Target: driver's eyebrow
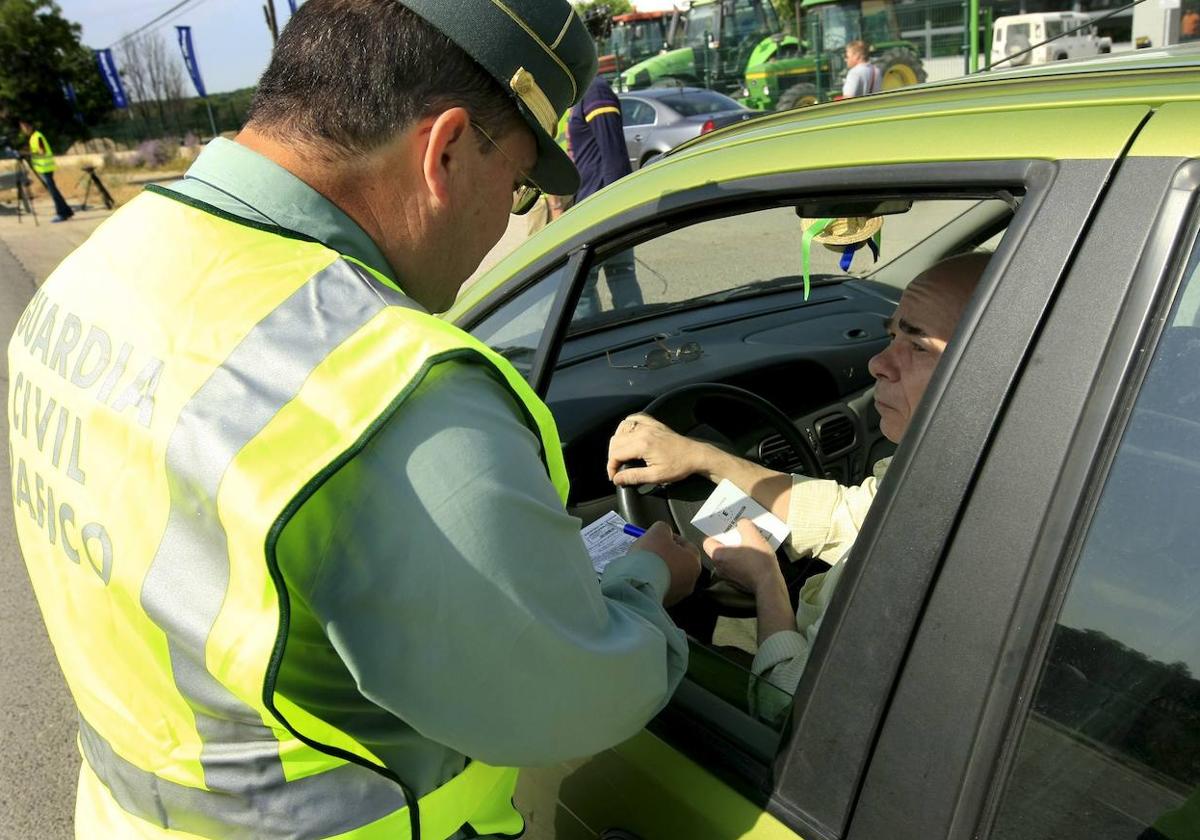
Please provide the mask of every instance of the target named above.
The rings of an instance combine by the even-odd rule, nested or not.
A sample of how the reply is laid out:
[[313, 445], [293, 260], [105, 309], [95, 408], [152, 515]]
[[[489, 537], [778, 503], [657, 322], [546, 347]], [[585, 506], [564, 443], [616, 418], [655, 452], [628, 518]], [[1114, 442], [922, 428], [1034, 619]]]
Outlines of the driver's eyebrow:
[[884, 327], [886, 331], [891, 332], [895, 326], [899, 331], [909, 335], [920, 337], [927, 337], [928, 333], [922, 328], [913, 324], [902, 318], [897, 319], [892, 316], [884, 320]]

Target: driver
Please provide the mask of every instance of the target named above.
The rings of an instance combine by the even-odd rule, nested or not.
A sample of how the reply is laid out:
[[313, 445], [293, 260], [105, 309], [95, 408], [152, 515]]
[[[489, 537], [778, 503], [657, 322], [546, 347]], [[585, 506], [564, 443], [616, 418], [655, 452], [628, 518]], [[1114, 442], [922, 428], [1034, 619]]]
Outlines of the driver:
[[[891, 458], [884, 458], [874, 465], [873, 474], [857, 486], [843, 486], [834, 481], [780, 473], [723, 451], [710, 444], [679, 435], [648, 415], [636, 414], [623, 420], [609, 444], [608, 474], [619, 485], [673, 482], [697, 473], [716, 483], [727, 478], [790, 526], [789, 547], [799, 555], [810, 553], [832, 566], [828, 572], [812, 576], [802, 587], [797, 610], [793, 613], [784, 578], [773, 551], [747, 519], [738, 523], [742, 546], [727, 547], [710, 538], [703, 544], [717, 573], [755, 596], [758, 648], [752, 666], [753, 686], [765, 681], [775, 688], [751, 690], [751, 707], [759, 716], [775, 722], [791, 707], [787, 697], [795, 689], [848, 552], [854, 542]], [[904, 290], [896, 311], [886, 324], [892, 342], [868, 362], [876, 382], [875, 401], [884, 437], [899, 444], [991, 254], [971, 253], [944, 259], [922, 273]], [[639, 458], [646, 466], [617, 469]]]

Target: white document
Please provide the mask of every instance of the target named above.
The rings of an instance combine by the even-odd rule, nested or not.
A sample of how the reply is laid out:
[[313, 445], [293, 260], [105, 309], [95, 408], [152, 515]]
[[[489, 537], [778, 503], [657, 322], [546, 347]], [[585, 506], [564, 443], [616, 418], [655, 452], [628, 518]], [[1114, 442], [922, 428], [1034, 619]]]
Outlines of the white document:
[[618, 513], [611, 512], [581, 529], [581, 534], [596, 573], [600, 575], [611, 561], [626, 554], [636, 538], [624, 532], [623, 528], [626, 522]]
[[750, 519], [773, 549], [777, 549], [787, 537], [789, 532], [787, 525], [730, 481], [726, 479], [720, 482], [694, 518], [691, 523], [708, 536], [714, 537], [725, 545], [736, 546], [741, 544], [741, 539], [735, 524], [741, 519]]

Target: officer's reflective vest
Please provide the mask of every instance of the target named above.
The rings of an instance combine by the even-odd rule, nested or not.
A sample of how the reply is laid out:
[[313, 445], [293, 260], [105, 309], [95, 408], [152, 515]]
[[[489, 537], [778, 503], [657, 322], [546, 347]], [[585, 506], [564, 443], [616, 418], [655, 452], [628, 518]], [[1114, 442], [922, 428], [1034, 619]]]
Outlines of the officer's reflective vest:
[[405, 787], [364, 744], [296, 703], [276, 685], [282, 659], [306, 654], [298, 643], [288, 650], [290, 594], [275, 555], [277, 536], [300, 505], [322, 503], [315, 489], [360, 451], [434, 365], [451, 359], [488, 365], [513, 394], [542, 442], [546, 468], [564, 500], [567, 485], [557, 433], [549, 411], [511, 365], [467, 334], [415, 308], [371, 271], [312, 240], [243, 224], [160, 194], [144, 193], [115, 215], [56, 270], [23, 314], [9, 348], [9, 416], [17, 535], [51, 639], [79, 711], [83, 763], [76, 817], [78, 837], [192, 837], [407, 838], [417, 810], [423, 838], [444, 838], [467, 825], [480, 834], [518, 834], [524, 825], [510, 802], [517, 770], [476, 763], [408, 808]]
[[51, 148], [44, 135], [39, 131], [35, 131], [30, 135], [29, 143], [31, 156], [30, 161], [33, 170], [39, 174], [53, 173], [56, 169], [55, 159]]

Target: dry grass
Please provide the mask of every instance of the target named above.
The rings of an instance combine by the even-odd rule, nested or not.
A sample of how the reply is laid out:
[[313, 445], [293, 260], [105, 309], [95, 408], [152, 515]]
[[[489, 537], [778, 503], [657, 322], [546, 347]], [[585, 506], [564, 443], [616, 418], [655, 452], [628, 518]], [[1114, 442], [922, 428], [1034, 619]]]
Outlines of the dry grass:
[[[178, 165], [165, 169], [154, 169], [132, 168], [115, 170], [97, 169], [97, 173], [119, 207], [141, 192], [146, 183], [158, 181], [164, 182], [173, 180], [181, 176], [189, 161], [179, 160]], [[87, 185], [83, 170], [74, 166], [59, 166], [54, 175], [56, 184], [68, 202], [74, 204], [82, 203]], [[11, 204], [16, 200], [15, 190], [0, 190], [0, 201]], [[90, 206], [97, 206], [101, 204], [97, 191], [93, 186], [88, 200]], [[34, 183], [32, 189], [35, 198], [45, 196], [45, 191], [40, 183]]]

